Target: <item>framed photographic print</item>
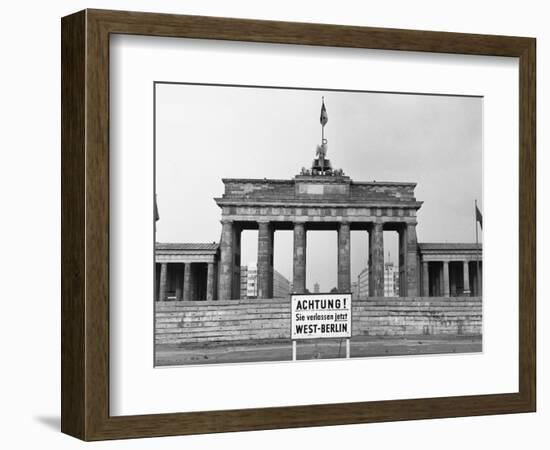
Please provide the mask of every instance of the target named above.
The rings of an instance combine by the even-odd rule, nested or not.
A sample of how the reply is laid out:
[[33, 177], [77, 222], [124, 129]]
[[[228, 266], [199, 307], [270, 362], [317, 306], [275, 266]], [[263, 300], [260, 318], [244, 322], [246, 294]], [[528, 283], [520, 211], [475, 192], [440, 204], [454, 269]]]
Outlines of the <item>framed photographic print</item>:
[[173, 435], [535, 411], [536, 342], [535, 337], [535, 38], [526, 38], [113, 11], [87, 10], [62, 18], [62, 431], [85, 440]]

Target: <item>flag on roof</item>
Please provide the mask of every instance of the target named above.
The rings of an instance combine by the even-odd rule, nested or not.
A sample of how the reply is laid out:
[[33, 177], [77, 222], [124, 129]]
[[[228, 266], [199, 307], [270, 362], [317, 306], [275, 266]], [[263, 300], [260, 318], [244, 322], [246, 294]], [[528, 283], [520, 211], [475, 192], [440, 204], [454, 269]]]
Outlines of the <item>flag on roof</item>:
[[159, 220], [159, 214], [157, 204], [156, 197], [155, 195], [154, 208], [154, 218], [155, 222]]
[[483, 220], [482, 214], [479, 209], [476, 203], [475, 207], [476, 213], [476, 218], [477, 222], [479, 222], [480, 227], [483, 228], [482, 224], [482, 220]]
[[324, 98], [323, 98], [320, 117], [320, 122], [323, 127], [325, 126], [328, 121], [328, 116], [324, 102]]

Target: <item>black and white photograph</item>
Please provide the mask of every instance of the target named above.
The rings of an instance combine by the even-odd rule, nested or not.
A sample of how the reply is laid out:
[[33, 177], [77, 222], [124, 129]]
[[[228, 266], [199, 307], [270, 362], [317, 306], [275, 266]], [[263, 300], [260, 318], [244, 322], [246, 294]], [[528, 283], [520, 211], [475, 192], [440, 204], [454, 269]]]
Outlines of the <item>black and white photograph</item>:
[[65, 0], [50, 2], [8, 2], [3, 9], [3, 124], [3, 283], [2, 449], [82, 449], [90, 441], [104, 449], [173, 449], [276, 450], [312, 447], [316, 450], [383, 448], [414, 450], [547, 449], [550, 389], [543, 389], [550, 370], [550, 326], [545, 326], [550, 292], [550, 207], [550, 152], [539, 149], [549, 147], [550, 90], [550, 36], [546, 3], [527, 0], [513, 5], [498, 1], [441, 3], [434, 0], [379, 2], [129, 1]]
[[151, 220], [155, 220], [155, 366], [166, 366], [482, 352], [482, 225], [483, 97], [427, 94], [156, 82], [154, 86], [155, 186]]

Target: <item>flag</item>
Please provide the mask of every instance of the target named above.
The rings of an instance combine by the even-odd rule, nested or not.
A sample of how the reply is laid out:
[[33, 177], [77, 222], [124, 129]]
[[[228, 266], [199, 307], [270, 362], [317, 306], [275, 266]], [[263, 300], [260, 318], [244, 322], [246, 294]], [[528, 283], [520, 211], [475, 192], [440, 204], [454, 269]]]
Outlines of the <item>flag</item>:
[[483, 228], [482, 223], [482, 218], [483, 220], [482, 214], [479, 209], [476, 203], [475, 207], [476, 211], [476, 221], [479, 222], [480, 227]]
[[320, 117], [320, 122], [323, 127], [325, 126], [328, 121], [328, 117], [325, 105], [323, 99], [322, 105]]
[[159, 220], [160, 219], [158, 211], [157, 203], [156, 199], [156, 195], [155, 197], [154, 206], [154, 218], [155, 222]]

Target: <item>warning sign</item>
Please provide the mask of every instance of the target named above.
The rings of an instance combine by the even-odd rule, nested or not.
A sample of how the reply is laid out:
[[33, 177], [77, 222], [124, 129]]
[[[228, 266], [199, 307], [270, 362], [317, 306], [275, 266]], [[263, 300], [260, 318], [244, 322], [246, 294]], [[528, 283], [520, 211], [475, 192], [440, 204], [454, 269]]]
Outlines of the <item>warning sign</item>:
[[347, 293], [342, 293], [338, 294], [293, 294], [291, 297], [291, 339], [297, 339], [330, 338], [347, 338], [351, 337], [351, 294]]

